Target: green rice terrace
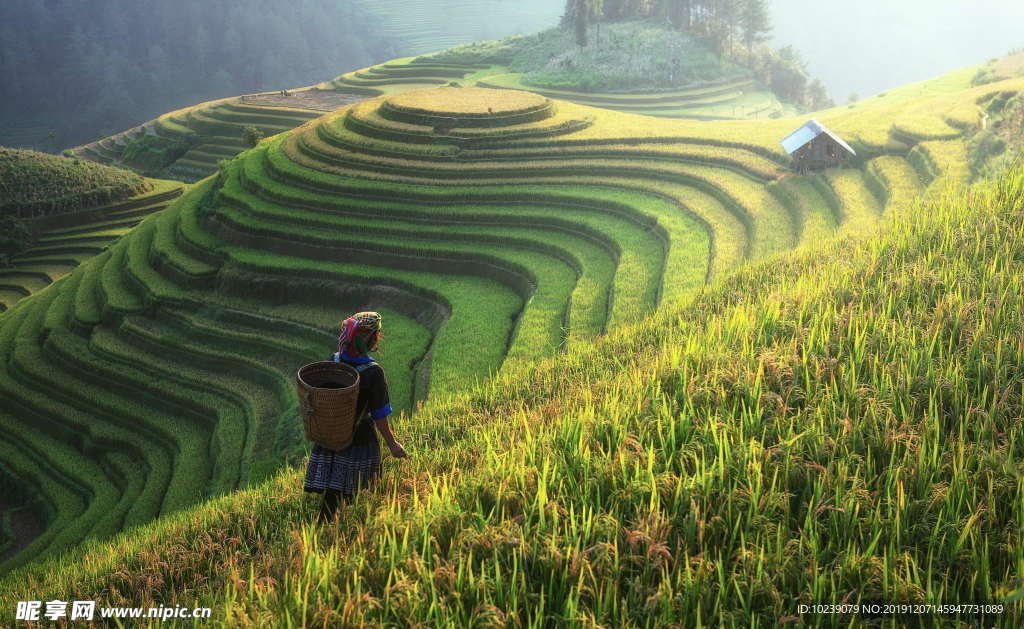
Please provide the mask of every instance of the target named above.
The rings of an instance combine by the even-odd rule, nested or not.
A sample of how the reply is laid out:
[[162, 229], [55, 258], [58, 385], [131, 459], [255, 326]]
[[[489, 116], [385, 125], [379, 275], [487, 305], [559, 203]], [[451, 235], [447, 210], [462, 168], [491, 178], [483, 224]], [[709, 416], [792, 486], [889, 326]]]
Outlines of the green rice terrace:
[[651, 90], [609, 91], [546, 87], [531, 83], [522, 72], [512, 72], [508, 66], [514, 62], [510, 54], [480, 46], [467, 45], [444, 53], [396, 60], [344, 74], [317, 87], [322, 90], [333, 90], [371, 96], [454, 83], [460, 86], [528, 90], [553, 98], [619, 111], [661, 117], [706, 120], [766, 118], [795, 113], [794, 109], [783, 104], [767, 89], [759, 86], [749, 77], [735, 76], [704, 82], [691, 87], [668, 90]]
[[144, 178], [125, 170], [74, 160], [68, 160], [38, 152], [0, 147], [0, 213], [21, 218], [31, 218], [81, 210], [100, 203], [115, 202], [146, 191], [152, 186]]
[[[134, 169], [151, 176], [194, 182], [217, 171], [219, 160], [230, 159], [248, 147], [242, 132], [252, 126], [266, 137], [289, 130], [325, 113], [367, 98], [444, 85], [525, 90], [551, 98], [612, 110], [661, 117], [701, 120], [766, 119], [798, 114], [799, 107], [781, 101], [769, 88], [755, 81], [750, 71], [718, 56], [696, 37], [668, 32], [663, 26], [644, 20], [629, 20], [604, 24], [604, 47], [595, 46], [574, 56], [556, 55], [554, 51], [573, 48], [570, 32], [556, 27], [528, 37], [518, 36], [496, 41], [481, 41], [417, 56], [398, 59], [343, 74], [328, 82], [288, 91], [287, 95], [271, 92], [216, 100], [170, 112], [135, 128], [71, 150], [73, 156]], [[641, 60], [655, 57], [650, 52], [672, 49], [679, 67], [644, 67]], [[467, 6], [449, 7], [457, 12], [472, 6], [473, 16], [486, 9], [475, 2], [465, 2]], [[652, 83], [674, 77], [679, 85], [656, 89]], [[646, 82], [634, 85], [625, 82], [636, 76], [649, 76]], [[583, 76], [582, 83], [565, 84], [566, 76]], [[600, 72], [611, 65], [619, 69], [616, 73]], [[555, 58], [560, 60], [555, 70], [547, 67]], [[425, 3], [416, 10], [430, 11]]]
[[0, 216], [14, 223], [5, 223], [5, 228], [18, 227], [24, 235], [15, 252], [2, 251], [6, 264], [0, 267], [0, 312], [9, 309], [16, 302], [52, 284], [86, 260], [101, 253], [117, 239], [127, 233], [145, 217], [166, 207], [182, 193], [183, 185], [179, 182], [147, 179], [127, 171], [80, 160], [70, 160], [36, 152], [0, 148], [0, 181], [4, 182], [4, 193], [0, 200]]
[[[72, 150], [73, 155], [104, 164], [112, 164], [140, 170], [152, 175], [192, 182], [216, 172], [219, 160], [232, 158], [247, 147], [242, 133], [248, 127], [254, 127], [266, 137], [291, 129], [323, 114], [323, 108], [331, 109], [357, 99], [345, 94], [329, 95], [312, 99], [298, 91], [294, 98], [278, 97], [272, 94], [246, 96], [209, 102], [167, 113], [152, 121], [127, 131]], [[294, 102], [295, 106], [272, 106], [267, 102]]]
[[[375, 96], [456, 83], [466, 86], [531, 90], [549, 97], [607, 109], [657, 116], [698, 119], [764, 118], [782, 112], [793, 113], [769, 92], [757, 89], [750, 79], [725, 81], [712, 86], [653, 93], [587, 93], [569, 90], [539, 89], [523, 83], [521, 75], [507, 72], [507, 66], [476, 62], [436, 63], [425, 56], [393, 61], [343, 75], [329, 82], [292, 91], [286, 96], [257, 94], [204, 103], [166, 114], [137, 128], [73, 149], [73, 155], [101, 163], [136, 168], [155, 176], [195, 181], [216, 171], [219, 160], [232, 158], [247, 147], [242, 137], [243, 130], [251, 125], [268, 137], [296, 127], [340, 106]], [[171, 148], [166, 161], [152, 168], [124, 153], [128, 146], [148, 136], [160, 138]]]
[[[213, 172], [164, 209], [143, 216], [105, 212], [94, 225], [55, 230], [24, 263], [61, 260], [92, 236], [121, 235], [60, 278], [0, 314], [0, 488], [0, 573], [0, 609], [27, 598], [94, 594], [108, 605], [200, 600], [212, 604], [224, 625], [351, 626], [420, 622], [421, 626], [642, 626], [699, 617], [693, 626], [774, 626], [801, 602], [839, 601], [850, 592], [867, 600], [996, 600], [1020, 586], [1022, 484], [1011, 472], [1022, 453], [1020, 373], [1021, 173], [964, 198], [942, 194], [972, 180], [966, 141], [986, 124], [990, 104], [1024, 91], [1024, 78], [971, 86], [972, 68], [813, 115], [857, 149], [855, 162], [817, 175], [795, 175], [779, 141], [806, 119], [701, 121], [636, 115], [651, 103], [504, 90], [504, 68], [410, 59], [344, 75], [329, 85], [365, 98], [327, 113], [227, 100], [162, 116], [154, 133], [202, 137], [175, 166]], [[381, 311], [385, 322], [380, 362], [387, 370], [397, 427], [424, 450], [343, 513], [342, 531], [311, 529], [296, 467], [307, 453], [292, 382], [297, 367], [327, 356], [345, 314], [366, 309]], [[268, 137], [217, 168], [217, 160], [238, 153], [237, 130], [257, 124]], [[116, 146], [81, 149], [116, 162]]]

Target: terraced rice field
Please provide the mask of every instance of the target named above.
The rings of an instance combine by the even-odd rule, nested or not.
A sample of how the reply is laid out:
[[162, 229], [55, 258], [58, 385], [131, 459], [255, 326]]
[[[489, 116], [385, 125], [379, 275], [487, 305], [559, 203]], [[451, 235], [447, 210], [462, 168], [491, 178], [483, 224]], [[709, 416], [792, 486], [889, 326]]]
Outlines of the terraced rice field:
[[[888, 117], [886, 132], [899, 135], [902, 148], [860, 155], [862, 164], [809, 177], [791, 175], [779, 141], [802, 120], [698, 122], [655, 119], [531, 95], [449, 87], [375, 97], [306, 122], [235, 157], [219, 176], [205, 180], [71, 273], [0, 316], [0, 399], [0, 429], [17, 437], [0, 445], [0, 457], [19, 481], [35, 485], [55, 515], [36, 539], [1, 569], [96, 534], [105, 535], [259, 479], [305, 452], [291, 380], [298, 365], [324, 358], [335, 342], [337, 322], [353, 310], [374, 309], [385, 313], [383, 350], [377, 357], [387, 370], [396, 410], [408, 412], [428, 394], [455, 393], [525, 361], [552, 356], [668, 306], [687, 303], [711, 280], [756, 260], [840, 233], [876, 229], [887, 216], [911, 211], [914, 197], [938, 181], [964, 176], [948, 158], [963, 141], [924, 132], [993, 90], [1024, 89], [1022, 81], [933, 95], [934, 121]], [[237, 111], [222, 105], [214, 112], [168, 115], [168, 124], [201, 123], [217, 134]], [[861, 112], [847, 120], [839, 109], [820, 118], [835, 129], [848, 124], [851, 140], [880, 136]], [[76, 248], [94, 247], [90, 232], [64, 231]], [[119, 231], [115, 216], [96, 225], [96, 237]], [[35, 270], [61, 255], [32, 256]], [[902, 99], [885, 105], [899, 113]]]
[[163, 209], [181, 194], [184, 186], [176, 181], [151, 180], [152, 188], [146, 192], [122, 201], [73, 213], [46, 217], [28, 222], [38, 234], [34, 246], [11, 259], [11, 266], [0, 269], [0, 312], [7, 310], [21, 299], [39, 291], [65, 276], [81, 263], [105, 251], [110, 244], [127, 233], [147, 216]]
[[522, 74], [510, 73], [506, 65], [496, 64], [492, 60], [479, 62], [463, 61], [457, 62], [436, 60], [429, 55], [396, 60], [344, 74], [331, 81], [317, 86], [322, 89], [333, 89], [371, 96], [387, 95], [455, 82], [462, 86], [533, 91], [547, 97], [618, 111], [670, 118], [685, 118], [703, 120], [746, 119], [762, 119], [783, 113], [783, 105], [770, 93], [749, 80], [734, 81], [666, 92], [634, 93], [608, 93], [550, 89], [534, 86], [524, 82]]
[[232, 158], [247, 147], [242, 137], [243, 128], [253, 125], [267, 137], [293, 128], [320, 115], [321, 111], [297, 107], [276, 106], [246, 102], [245, 96], [205, 103], [166, 114], [147, 124], [124, 133], [74, 149], [75, 155], [105, 164], [132, 166], [122, 161], [122, 154], [129, 141], [145, 133], [186, 141], [192, 147], [171, 165], [163, 175], [190, 182], [206, 177], [216, 171], [219, 161]]
[[[451, 61], [430, 54], [393, 60], [341, 75], [319, 85], [293, 90], [294, 104], [289, 106], [286, 98], [271, 93], [216, 100], [169, 113], [129, 131], [74, 149], [77, 156], [107, 164], [121, 164], [122, 149], [132, 139], [147, 132], [194, 143], [190, 151], [172, 164], [162, 176], [193, 182], [213, 173], [221, 159], [230, 159], [246, 148], [241, 138], [242, 128], [252, 124], [268, 136], [290, 130], [332, 109], [332, 105], [315, 104], [376, 97], [456, 83], [461, 86], [533, 91], [547, 97], [603, 109], [656, 117], [712, 121], [749, 119], [767, 121], [774, 116], [790, 116], [791, 108], [751, 81], [733, 81], [668, 92], [636, 93], [609, 93], [546, 89], [524, 84], [521, 74], [508, 72], [509, 59], [467, 56], [469, 60]], [[976, 67], [962, 69], [938, 79], [905, 86], [848, 107], [838, 107], [815, 115], [847, 138], [856, 138], [855, 149], [873, 154], [897, 154], [904, 158], [920, 142], [954, 140], [954, 144], [933, 146], [934, 155], [911, 155], [913, 163], [928, 190], [937, 190], [968, 173], [949, 175], [933, 186], [934, 176], [929, 174], [929, 160], [940, 159], [946, 163], [945, 173], [954, 171], [963, 149], [957, 140], [964, 131], [976, 127], [980, 121], [976, 98], [966, 93]], [[770, 132], [791, 131], [792, 122], [784, 124], [787, 130], [769, 123]], [[997, 94], [983, 85], [975, 94]], [[777, 140], [773, 136], [762, 144], [771, 145]], [[425, 4], [417, 10], [432, 10]], [[657, 133], [657, 125], [646, 125]]]
[[140, 127], [74, 149], [75, 155], [105, 164], [132, 166], [122, 162], [123, 150], [129, 141], [146, 133], [187, 141], [193, 144], [190, 150], [171, 165], [162, 176], [193, 182], [213, 173], [221, 159], [230, 159], [246, 148], [241, 138], [243, 127], [253, 125], [268, 137], [291, 129], [333, 108], [315, 103], [361, 99], [456, 83], [461, 86], [534, 91], [544, 96], [612, 110], [658, 117], [704, 120], [761, 119], [784, 114], [787, 108], [772, 95], [747, 79], [668, 92], [625, 94], [542, 89], [522, 83], [522, 74], [509, 73], [507, 65], [496, 64], [492, 60], [451, 62], [433, 60], [429, 55], [397, 59], [344, 74], [324, 83], [292, 91], [294, 105], [272, 93], [216, 100], [168, 113]]

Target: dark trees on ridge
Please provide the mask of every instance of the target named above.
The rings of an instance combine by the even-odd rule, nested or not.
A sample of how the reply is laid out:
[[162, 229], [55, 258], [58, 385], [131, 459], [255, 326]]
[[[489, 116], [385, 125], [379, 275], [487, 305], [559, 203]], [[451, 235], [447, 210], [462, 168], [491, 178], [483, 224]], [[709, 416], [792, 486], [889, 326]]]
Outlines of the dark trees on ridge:
[[676, 30], [691, 33], [705, 40], [722, 55], [748, 66], [761, 82], [769, 86], [781, 99], [816, 109], [833, 105], [823, 84], [819, 80], [810, 81], [804, 62], [792, 46], [773, 51], [765, 45], [772, 30], [768, 0], [567, 0], [562, 26], [575, 28], [577, 42], [581, 47], [588, 44], [587, 27], [601, 18], [612, 20], [639, 18], [663, 20]]
[[257, 0], [93, 0], [89, 2], [54, 2], [38, 0], [3, 0], [3, 15], [0, 26], [0, 80], [5, 97], [0, 100], [0, 124], [19, 124], [39, 120], [57, 130], [64, 147], [79, 144], [128, 128], [176, 108], [243, 93], [300, 86], [327, 80], [342, 73], [397, 54], [393, 45], [376, 26], [375, 18], [354, 0], [297, 0], [291, 3]]
[[709, 40], [720, 52], [731, 53], [734, 44], [738, 39], [745, 44], [749, 53], [756, 44], [763, 42], [771, 31], [770, 18], [766, 0], [567, 0], [562, 26], [573, 25], [578, 31], [586, 29], [586, 25], [602, 16], [612, 20], [630, 18], [653, 18], [666, 19], [676, 30], [693, 32]]

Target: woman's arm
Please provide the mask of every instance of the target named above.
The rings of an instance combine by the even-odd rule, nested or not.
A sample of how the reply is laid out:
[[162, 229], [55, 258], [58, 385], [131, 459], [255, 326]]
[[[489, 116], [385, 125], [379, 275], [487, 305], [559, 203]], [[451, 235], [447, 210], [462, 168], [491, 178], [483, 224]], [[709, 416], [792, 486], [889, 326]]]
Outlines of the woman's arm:
[[371, 403], [371, 417], [377, 430], [388, 445], [391, 454], [397, 458], [405, 458], [407, 455], [401, 443], [397, 441], [392, 433], [387, 417], [392, 411], [389, 399], [388, 383], [382, 367], [378, 366], [372, 386]]
[[407, 455], [402, 445], [394, 436], [391, 431], [387, 416], [379, 419], [374, 420], [374, 424], [377, 430], [388, 445], [392, 455], [398, 458], [405, 458]]

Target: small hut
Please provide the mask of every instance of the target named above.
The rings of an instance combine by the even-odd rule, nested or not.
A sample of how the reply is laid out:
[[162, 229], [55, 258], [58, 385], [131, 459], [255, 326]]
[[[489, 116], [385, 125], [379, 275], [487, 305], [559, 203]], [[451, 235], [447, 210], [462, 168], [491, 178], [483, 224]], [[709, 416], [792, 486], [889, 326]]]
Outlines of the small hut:
[[793, 160], [795, 170], [803, 175], [809, 171], [841, 166], [848, 156], [856, 156], [855, 151], [843, 140], [813, 118], [782, 140], [781, 144]]

